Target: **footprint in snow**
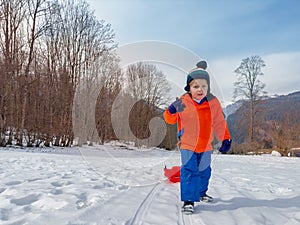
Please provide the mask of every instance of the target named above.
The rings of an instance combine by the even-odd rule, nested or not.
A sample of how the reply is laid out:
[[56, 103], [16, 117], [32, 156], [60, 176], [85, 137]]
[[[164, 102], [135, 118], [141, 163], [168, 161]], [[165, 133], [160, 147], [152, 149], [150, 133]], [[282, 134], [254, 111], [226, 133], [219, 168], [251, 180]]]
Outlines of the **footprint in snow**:
[[54, 195], [58, 195], [63, 194], [63, 191], [58, 189], [54, 189], [49, 192]]
[[27, 196], [26, 196], [22, 198], [15, 199], [11, 199], [11, 201], [10, 202], [16, 205], [20, 206], [29, 205], [39, 200], [39, 195], [32, 194]]
[[29, 182], [33, 182], [42, 180], [42, 178], [34, 178], [26, 180]]
[[60, 187], [67, 186], [72, 184], [74, 184], [70, 181], [66, 182], [51, 182], [51, 185], [55, 187]]
[[0, 194], [6, 190], [6, 188], [0, 188]]
[[11, 209], [7, 209], [4, 208], [0, 209], [0, 221], [8, 221], [10, 216], [9, 216]]
[[51, 182], [51, 185], [55, 187], [62, 187], [64, 184], [60, 182]]
[[103, 182], [99, 184], [94, 186], [93, 188], [96, 189], [111, 188], [115, 186], [115, 184], [109, 181], [103, 181]]
[[5, 185], [10, 186], [18, 185], [22, 183], [21, 181], [11, 181], [6, 183], [5, 184]]
[[87, 197], [86, 193], [82, 193], [76, 197], [78, 197], [78, 200], [76, 201], [77, 209], [81, 209], [87, 207]]

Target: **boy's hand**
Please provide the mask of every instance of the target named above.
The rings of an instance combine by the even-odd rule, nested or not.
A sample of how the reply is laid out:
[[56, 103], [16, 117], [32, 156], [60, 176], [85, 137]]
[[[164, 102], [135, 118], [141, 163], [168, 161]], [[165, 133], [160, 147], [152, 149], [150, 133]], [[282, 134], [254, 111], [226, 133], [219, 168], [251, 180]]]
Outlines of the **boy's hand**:
[[185, 106], [186, 107], [184, 103], [183, 104], [182, 99], [177, 98], [176, 101], [171, 104], [168, 108], [169, 112], [172, 114], [177, 113], [175, 112], [180, 112], [184, 111]]
[[222, 141], [222, 144], [219, 150], [222, 154], [226, 154], [230, 149], [231, 148], [231, 144], [232, 140], [228, 139], [226, 139]]

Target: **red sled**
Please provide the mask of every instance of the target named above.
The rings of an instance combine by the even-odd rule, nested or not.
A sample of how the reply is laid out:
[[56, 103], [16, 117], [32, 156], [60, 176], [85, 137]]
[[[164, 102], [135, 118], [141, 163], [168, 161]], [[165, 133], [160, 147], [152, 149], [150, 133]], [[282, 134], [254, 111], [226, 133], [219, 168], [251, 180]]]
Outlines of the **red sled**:
[[168, 179], [170, 182], [175, 183], [180, 182], [180, 166], [173, 166], [173, 167], [169, 169], [165, 166], [164, 170], [164, 174]]

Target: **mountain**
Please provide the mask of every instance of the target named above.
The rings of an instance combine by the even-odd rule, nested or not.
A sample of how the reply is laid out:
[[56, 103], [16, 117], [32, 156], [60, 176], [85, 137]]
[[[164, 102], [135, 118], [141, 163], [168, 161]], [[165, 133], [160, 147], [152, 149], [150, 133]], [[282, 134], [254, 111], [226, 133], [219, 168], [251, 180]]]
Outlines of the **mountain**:
[[[263, 99], [257, 106], [258, 113], [255, 117], [255, 132], [254, 130], [255, 139], [262, 142], [267, 140], [270, 146], [280, 145], [282, 142], [282, 147], [288, 148], [289, 147], [299, 147], [300, 130], [297, 126], [300, 122], [300, 91], [295, 92], [287, 95], [277, 95]], [[225, 110], [228, 114], [227, 121], [234, 140], [238, 143], [242, 143], [246, 141], [248, 136], [249, 119], [247, 115], [249, 111], [248, 103], [245, 100], [228, 106]], [[299, 146], [293, 146], [298, 144]]]
[[288, 113], [296, 114], [300, 109], [300, 91], [292, 93], [291, 93], [287, 95], [282, 95], [265, 99], [263, 102], [265, 117], [267, 119], [283, 119], [284, 115]]
[[230, 115], [236, 112], [242, 105], [244, 101], [242, 100], [238, 100], [238, 101], [226, 106], [223, 110], [224, 114], [225, 114], [226, 118]]

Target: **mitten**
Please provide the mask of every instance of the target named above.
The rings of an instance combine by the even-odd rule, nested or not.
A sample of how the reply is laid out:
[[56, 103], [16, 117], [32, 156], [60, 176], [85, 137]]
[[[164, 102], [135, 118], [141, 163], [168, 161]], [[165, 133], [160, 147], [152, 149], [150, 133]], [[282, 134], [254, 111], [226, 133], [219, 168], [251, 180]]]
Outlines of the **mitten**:
[[232, 140], [228, 139], [226, 139], [222, 141], [222, 144], [219, 150], [222, 154], [226, 154], [230, 149], [231, 148], [231, 144]]
[[168, 107], [168, 111], [172, 114], [173, 114], [177, 112], [182, 112], [184, 110], [185, 106], [185, 104], [181, 101], [183, 100], [178, 98], [175, 102], [174, 102]]

